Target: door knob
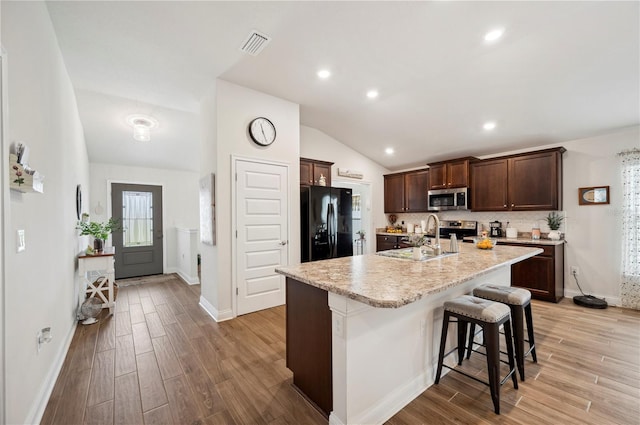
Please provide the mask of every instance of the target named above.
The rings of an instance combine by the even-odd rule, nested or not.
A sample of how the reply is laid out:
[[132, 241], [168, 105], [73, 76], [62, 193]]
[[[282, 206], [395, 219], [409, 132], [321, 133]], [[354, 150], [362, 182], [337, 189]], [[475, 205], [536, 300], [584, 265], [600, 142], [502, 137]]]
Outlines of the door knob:
[[284, 240], [286, 241], [281, 241], [280, 240], [279, 245], [284, 246], [288, 243], [288, 240]]

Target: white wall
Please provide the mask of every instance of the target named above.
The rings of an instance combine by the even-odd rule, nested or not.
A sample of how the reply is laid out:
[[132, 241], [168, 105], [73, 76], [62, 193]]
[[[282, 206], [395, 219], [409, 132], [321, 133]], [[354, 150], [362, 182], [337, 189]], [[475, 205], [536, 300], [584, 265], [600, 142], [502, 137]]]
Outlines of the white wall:
[[[216, 92], [217, 86], [215, 82], [206, 92], [201, 102], [201, 141], [200, 174], [201, 178], [211, 173], [216, 174], [218, 169], [217, 160], [217, 103]], [[201, 256], [201, 303], [205, 304], [215, 318], [219, 319], [219, 315], [217, 311], [219, 286], [218, 281], [218, 244], [211, 246], [199, 242], [199, 249]], [[221, 183], [220, 178], [216, 175], [214, 191], [216, 199], [216, 204], [220, 204], [217, 199], [217, 189]], [[216, 233], [222, 230], [217, 223], [214, 229]], [[216, 221], [218, 216], [217, 205], [214, 213]], [[226, 287], [226, 283], [221, 286]]]
[[[621, 240], [623, 236], [621, 228], [622, 184], [620, 161], [616, 154], [622, 150], [640, 147], [640, 125], [611, 134], [570, 141], [560, 144], [568, 149], [563, 158], [563, 208], [566, 214], [566, 238], [568, 242], [565, 252], [565, 296], [580, 295], [574, 279], [569, 273], [570, 266], [578, 266], [580, 270], [579, 282], [585, 292], [606, 298], [611, 303], [620, 305], [619, 293], [621, 266]], [[580, 206], [578, 202], [578, 187], [610, 186], [611, 205], [602, 205]]]
[[[207, 124], [203, 124], [205, 146], [215, 143], [216, 149], [215, 154], [208, 152], [210, 157], [204, 160], [216, 160], [216, 219], [217, 249], [207, 253], [203, 258], [202, 277], [202, 295], [215, 319], [220, 320], [232, 317], [234, 309], [232, 292], [233, 288], [232, 275], [233, 256], [232, 247], [232, 167], [232, 155], [289, 164], [289, 202], [290, 206], [289, 249], [289, 258], [290, 264], [299, 262], [300, 238], [299, 223], [299, 157], [300, 147], [299, 105], [218, 79], [215, 86], [204, 100], [201, 115], [203, 122], [209, 120], [215, 108], [217, 126], [214, 139], [212, 128]], [[247, 131], [247, 127], [251, 120], [260, 116], [268, 117], [277, 128], [277, 140], [268, 147], [259, 147], [250, 140]], [[204, 261], [210, 261], [210, 255], [216, 258], [215, 278], [211, 276], [212, 270], [204, 265]], [[216, 100], [214, 107], [211, 97], [214, 95]]]
[[[90, 163], [91, 183], [91, 204], [87, 206], [87, 211], [90, 215], [92, 221], [105, 221], [112, 215], [107, 207], [110, 203], [107, 181], [155, 185], [163, 185], [163, 190], [164, 263], [164, 273], [177, 272], [178, 258], [182, 254], [177, 251], [177, 228], [199, 228], [199, 221], [198, 174], [194, 172], [149, 168], [123, 166], [119, 165]], [[98, 215], [95, 210], [99, 202], [104, 212]]]
[[[332, 168], [332, 185], [339, 186], [333, 182], [337, 180], [347, 180], [347, 178], [338, 176], [338, 168], [344, 168], [358, 171], [363, 173], [363, 180], [352, 179], [356, 182], [367, 182], [371, 184], [371, 213], [373, 229], [386, 226], [387, 220], [384, 214], [384, 175], [392, 172], [319, 130], [311, 127], [300, 126], [300, 156], [306, 158], [334, 162]], [[369, 238], [372, 242], [368, 245], [374, 246], [373, 239]]]
[[[5, 305], [6, 366], [6, 423], [34, 423], [39, 421], [60, 367], [76, 322], [75, 313], [77, 302], [75, 280], [75, 266], [79, 243], [76, 229], [75, 192], [77, 183], [85, 187], [85, 198], [89, 199], [89, 173], [87, 153], [74, 94], [45, 4], [41, 2], [2, 2], [1, 40], [7, 53], [8, 117], [6, 124], [6, 139], [3, 148], [6, 155], [8, 143], [20, 140], [28, 144], [31, 151], [29, 164], [45, 175], [44, 194], [11, 192], [5, 211], [5, 260], [6, 272]], [[37, 354], [36, 334], [42, 327], [51, 326], [54, 339]], [[16, 229], [25, 229], [26, 251], [16, 254], [15, 237]], [[7, 180], [3, 177], [3, 193], [9, 192]]]

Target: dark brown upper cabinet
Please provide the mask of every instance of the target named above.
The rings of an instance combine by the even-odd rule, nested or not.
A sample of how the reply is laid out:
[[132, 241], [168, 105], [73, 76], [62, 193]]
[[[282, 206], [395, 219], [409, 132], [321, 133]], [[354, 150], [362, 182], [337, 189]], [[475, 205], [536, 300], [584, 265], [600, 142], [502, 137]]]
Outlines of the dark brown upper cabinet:
[[325, 178], [326, 182], [326, 186], [331, 186], [331, 169], [333, 162], [322, 161], [304, 158], [300, 158], [300, 185], [318, 185], [322, 174]]
[[471, 205], [473, 211], [524, 211], [557, 210], [562, 208], [562, 154], [566, 151], [563, 147], [496, 158], [471, 163]]
[[384, 207], [385, 213], [424, 212], [428, 211], [427, 198], [427, 193], [429, 181], [429, 169], [419, 170], [388, 175], [384, 175]]
[[465, 187], [469, 186], [469, 168], [471, 160], [476, 160], [476, 158], [467, 157], [454, 160], [429, 164], [429, 190]]

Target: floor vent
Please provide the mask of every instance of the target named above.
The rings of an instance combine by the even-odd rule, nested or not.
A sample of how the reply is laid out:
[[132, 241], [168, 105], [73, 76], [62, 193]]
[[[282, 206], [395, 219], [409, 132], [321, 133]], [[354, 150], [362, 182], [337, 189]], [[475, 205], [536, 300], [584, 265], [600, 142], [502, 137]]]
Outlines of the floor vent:
[[271, 40], [271, 38], [265, 34], [257, 31], [253, 30], [249, 35], [240, 48], [240, 50], [253, 56], [257, 56]]

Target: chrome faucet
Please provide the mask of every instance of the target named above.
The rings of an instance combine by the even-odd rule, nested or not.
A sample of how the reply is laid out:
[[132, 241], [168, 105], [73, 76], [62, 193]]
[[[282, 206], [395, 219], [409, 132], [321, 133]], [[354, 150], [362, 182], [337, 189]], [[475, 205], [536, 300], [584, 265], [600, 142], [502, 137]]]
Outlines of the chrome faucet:
[[440, 242], [439, 230], [440, 224], [439, 219], [436, 214], [430, 213], [426, 221], [426, 229], [424, 229], [425, 233], [428, 228], [430, 220], [433, 217], [435, 221], [435, 245], [431, 246], [425, 246], [432, 250], [435, 256], [441, 255], [442, 251], [441, 249]]

